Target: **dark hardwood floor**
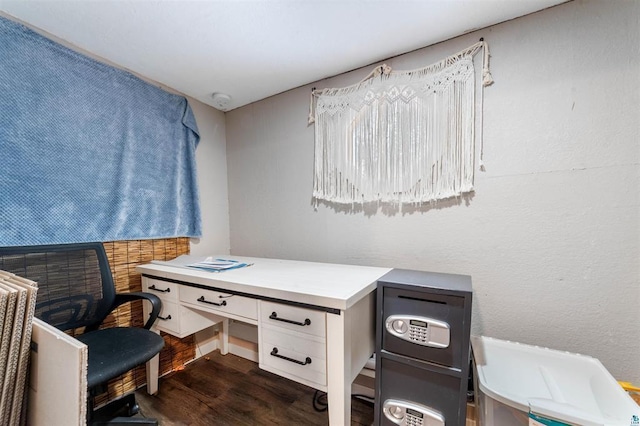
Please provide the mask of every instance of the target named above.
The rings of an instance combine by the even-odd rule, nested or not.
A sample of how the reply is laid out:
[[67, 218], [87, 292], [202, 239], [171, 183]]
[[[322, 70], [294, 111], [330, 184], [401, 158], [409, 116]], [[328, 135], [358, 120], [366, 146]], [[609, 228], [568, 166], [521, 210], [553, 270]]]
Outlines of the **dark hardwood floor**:
[[[317, 412], [313, 406], [314, 389], [259, 369], [258, 364], [231, 354], [221, 356], [218, 350], [186, 366], [184, 370], [172, 373], [160, 379], [158, 394], [153, 396], [147, 394], [145, 388], [136, 391], [136, 398], [144, 416], [156, 418], [161, 426], [176, 425], [218, 425], [223, 426], [284, 425], [301, 424], [308, 426], [329, 424], [327, 412]], [[374, 414], [373, 405], [353, 397], [352, 402], [352, 425], [372, 425]]]

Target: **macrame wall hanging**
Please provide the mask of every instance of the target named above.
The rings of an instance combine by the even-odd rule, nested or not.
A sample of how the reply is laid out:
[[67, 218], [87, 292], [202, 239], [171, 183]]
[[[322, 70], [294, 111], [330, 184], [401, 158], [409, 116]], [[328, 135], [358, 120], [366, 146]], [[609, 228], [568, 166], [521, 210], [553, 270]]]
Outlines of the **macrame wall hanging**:
[[[314, 199], [338, 203], [366, 203], [370, 202], [415, 203], [419, 204], [457, 196], [473, 190], [475, 154], [475, 77], [473, 56], [484, 49], [483, 87], [493, 83], [488, 67], [489, 53], [487, 43], [482, 40], [472, 46], [439, 62], [420, 69], [405, 71], [392, 71], [388, 65], [377, 66], [362, 82], [343, 88], [328, 88], [312, 91], [309, 122], [315, 124]], [[482, 148], [479, 161], [482, 168]]]

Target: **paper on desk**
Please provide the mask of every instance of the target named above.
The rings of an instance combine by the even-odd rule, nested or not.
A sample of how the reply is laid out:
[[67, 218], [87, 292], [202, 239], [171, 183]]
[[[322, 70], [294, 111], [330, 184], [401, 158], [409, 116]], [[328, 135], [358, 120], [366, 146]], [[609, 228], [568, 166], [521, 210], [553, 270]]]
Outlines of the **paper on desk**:
[[205, 258], [201, 257], [187, 255], [183, 255], [170, 261], [164, 261], [152, 260], [152, 263], [176, 267], [205, 270], [211, 272], [220, 272], [250, 266], [251, 264], [230, 259], [216, 258], [210, 256]]
[[250, 265], [246, 263], [233, 260], [207, 257], [204, 261], [189, 264], [186, 266], [193, 268], [202, 269], [213, 272], [221, 272], [227, 270], [240, 268], [245, 267]]

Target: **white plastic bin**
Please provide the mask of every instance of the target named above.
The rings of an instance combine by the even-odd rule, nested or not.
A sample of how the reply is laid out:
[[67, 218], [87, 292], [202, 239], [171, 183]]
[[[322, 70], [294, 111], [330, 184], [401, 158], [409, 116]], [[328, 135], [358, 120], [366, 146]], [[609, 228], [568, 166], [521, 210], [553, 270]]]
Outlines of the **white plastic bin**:
[[635, 403], [597, 359], [587, 356], [485, 337], [472, 337], [471, 341], [476, 368], [476, 388], [480, 426], [513, 426], [529, 424], [529, 412], [551, 419], [572, 425], [587, 426], [640, 426], [640, 407]]

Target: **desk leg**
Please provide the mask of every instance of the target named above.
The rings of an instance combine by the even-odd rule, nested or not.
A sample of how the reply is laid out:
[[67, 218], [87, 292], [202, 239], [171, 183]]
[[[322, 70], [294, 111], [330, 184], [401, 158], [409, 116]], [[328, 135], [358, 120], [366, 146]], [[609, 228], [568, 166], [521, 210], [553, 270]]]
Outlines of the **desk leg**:
[[229, 319], [224, 319], [221, 324], [220, 336], [221, 344], [221, 354], [225, 356], [228, 352], [229, 344]]
[[[147, 392], [147, 393], [151, 395], [155, 395], [158, 391], [159, 362], [159, 353], [146, 363]], [[159, 334], [159, 331], [155, 330], [151, 330], [154, 331]]]
[[327, 391], [329, 422], [330, 426], [347, 426], [351, 424], [351, 346], [346, 337], [347, 335], [345, 322], [347, 319], [344, 311], [339, 315], [326, 313], [327, 325]]

